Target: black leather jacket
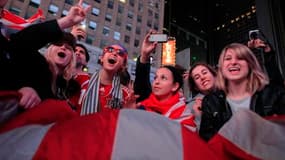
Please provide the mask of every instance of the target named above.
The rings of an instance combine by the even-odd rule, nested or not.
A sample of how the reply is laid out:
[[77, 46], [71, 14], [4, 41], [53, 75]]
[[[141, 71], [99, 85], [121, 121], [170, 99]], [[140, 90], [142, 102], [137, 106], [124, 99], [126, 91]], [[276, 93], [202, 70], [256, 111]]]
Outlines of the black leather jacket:
[[[199, 133], [202, 138], [207, 141], [214, 136], [225, 123], [231, 118], [232, 114], [231, 108], [229, 104], [226, 100], [226, 94], [222, 91], [215, 91], [204, 97], [202, 104], [202, 113], [203, 111], [202, 118]], [[268, 116], [275, 114], [285, 114], [285, 92], [284, 88], [281, 88], [277, 86], [271, 85], [267, 85], [264, 89], [255, 93], [251, 98], [250, 109], [258, 114], [263, 117]]]

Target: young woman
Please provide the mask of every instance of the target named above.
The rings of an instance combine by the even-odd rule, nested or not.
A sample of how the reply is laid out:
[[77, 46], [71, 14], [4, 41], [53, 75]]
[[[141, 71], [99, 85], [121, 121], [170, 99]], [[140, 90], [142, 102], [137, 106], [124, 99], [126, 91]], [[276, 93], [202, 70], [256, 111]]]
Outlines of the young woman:
[[102, 57], [100, 59], [100, 63], [102, 66], [101, 70], [95, 72], [92, 76], [89, 82], [89, 86], [87, 91], [86, 96], [83, 102], [83, 106], [81, 112], [82, 115], [84, 115], [106, 110], [123, 108], [123, 104], [125, 103], [128, 96], [129, 96], [129, 92], [128, 88], [120, 84], [120, 77], [119, 73], [126, 67], [127, 61], [127, 56], [128, 54], [126, 49], [121, 45], [117, 44], [113, 44], [104, 48]]
[[189, 88], [191, 91], [195, 96], [191, 99], [187, 105], [191, 110], [195, 117], [195, 122], [197, 126], [198, 130], [201, 122], [201, 108], [203, 97], [209, 93], [214, 89], [214, 85], [216, 77], [216, 71], [209, 65], [203, 62], [196, 62], [190, 69], [188, 73], [188, 76]]
[[202, 119], [199, 133], [203, 139], [208, 140], [231, 118], [231, 116], [241, 109], [249, 109], [263, 117], [278, 114], [285, 114], [285, 93], [284, 89], [273, 85], [268, 85], [269, 83], [268, 77], [264, 74], [256, 58], [250, 49], [245, 45], [237, 43], [233, 43], [226, 46], [222, 51], [219, 60], [219, 67], [216, 82], [216, 86], [219, 91], [216, 91], [205, 96], [202, 103]]
[[185, 99], [179, 92], [180, 89], [183, 85], [183, 78], [176, 68], [172, 66], [161, 66], [156, 72], [156, 74], [152, 84], [151, 92], [148, 98], [140, 102], [138, 108], [146, 110], [146, 111], [155, 112], [169, 118], [191, 127], [196, 127], [194, 121], [194, 117], [189, 110], [187, 110]]
[[[136, 107], [149, 111], [158, 113], [163, 115], [169, 118], [192, 127], [196, 127], [194, 123], [193, 117], [190, 110], [186, 108], [185, 98], [178, 92], [183, 85], [183, 78], [179, 71], [175, 67], [171, 66], [163, 66], [156, 71], [155, 78], [151, 86], [150, 79], [150, 61], [149, 61], [151, 53], [154, 51], [157, 45], [157, 42], [151, 42], [148, 40], [151, 34], [156, 33], [155, 31], [150, 31], [145, 37], [141, 49], [141, 54], [137, 62], [136, 67], [136, 71], [134, 85], [134, 90], [135, 94], [139, 96], [136, 100], [138, 102]], [[132, 106], [127, 108], [133, 108]]]

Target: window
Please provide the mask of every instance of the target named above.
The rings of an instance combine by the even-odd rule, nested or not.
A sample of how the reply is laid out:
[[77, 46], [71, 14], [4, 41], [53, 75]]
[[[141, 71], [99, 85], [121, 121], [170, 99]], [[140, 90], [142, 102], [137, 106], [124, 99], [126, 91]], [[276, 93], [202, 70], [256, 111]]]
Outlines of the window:
[[51, 14], [56, 15], [56, 13], [57, 13], [59, 9], [56, 5], [52, 4], [51, 4], [48, 9], [48, 12]]
[[153, 16], [153, 11], [152, 10], [148, 10], [148, 16]]
[[121, 20], [118, 16], [116, 20], [116, 25], [119, 26], [121, 26]]
[[95, 30], [97, 26], [97, 23], [93, 21], [90, 21], [88, 27], [93, 30]]
[[68, 4], [73, 5], [73, 0], [65, 0], [65, 3]]
[[125, 35], [124, 41], [125, 43], [129, 43], [130, 41], [130, 37], [127, 35]]
[[33, 7], [38, 8], [41, 2], [41, 0], [31, 0], [29, 4], [29, 5]]
[[133, 17], [133, 12], [132, 11], [128, 11], [128, 18], [132, 19]]
[[124, 7], [123, 6], [119, 4], [118, 7], [118, 11], [119, 13], [123, 13], [124, 9]]
[[95, 2], [100, 3], [101, 3], [101, 0], [94, 0]]
[[108, 8], [113, 9], [114, 3], [114, 1], [109, 0], [107, 6]]
[[106, 14], [105, 19], [106, 21], [111, 22], [112, 20], [112, 15], [108, 14]]
[[157, 23], [154, 24], [154, 29], [157, 30], [159, 29], [157, 28], [159, 28]]
[[87, 35], [86, 42], [87, 44], [91, 44], [92, 46], [92, 44], [95, 39], [95, 37], [91, 35]]
[[92, 8], [92, 15], [98, 16], [100, 12], [101, 11], [97, 8]]
[[68, 13], [68, 11], [67, 10], [63, 10], [62, 12], [62, 16], [60, 17], [63, 17], [67, 15]]
[[159, 19], [159, 14], [157, 13], [155, 13], [155, 19]]
[[136, 39], [134, 42], [134, 46], [137, 47], [138, 47], [140, 42], [138, 42], [140, 41]]
[[126, 26], [126, 30], [131, 31], [132, 30], [132, 26], [129, 22]]
[[110, 30], [110, 28], [106, 27], [103, 28], [103, 33], [102, 31], [103, 35], [108, 36], [109, 36]]
[[137, 27], [136, 30], [136, 34], [140, 35], [141, 34], [141, 30], [140, 27]]
[[135, 5], [134, 0], [129, 0], [129, 5], [133, 7], [134, 7], [134, 3]]
[[139, 3], [138, 7], [138, 11], [141, 12], [143, 12], [143, 4], [141, 3]]
[[10, 9], [9, 7], [9, 11], [17, 15], [19, 15], [21, 11], [21, 10], [15, 7], [11, 7]]
[[107, 46], [107, 40], [101, 39], [100, 44], [100, 48], [105, 48], [103, 47]]
[[139, 15], [137, 17], [137, 22], [142, 22], [142, 17], [143, 16]]
[[86, 8], [90, 5], [88, 3], [84, 2], [83, 1], [82, 6], [84, 8]]
[[149, 18], [149, 20], [147, 20], [147, 26], [150, 27], [152, 26], [152, 22]]
[[120, 40], [120, 35], [121, 37], [120, 32], [116, 32], [115, 30], [114, 35], [114, 39], [116, 40]]

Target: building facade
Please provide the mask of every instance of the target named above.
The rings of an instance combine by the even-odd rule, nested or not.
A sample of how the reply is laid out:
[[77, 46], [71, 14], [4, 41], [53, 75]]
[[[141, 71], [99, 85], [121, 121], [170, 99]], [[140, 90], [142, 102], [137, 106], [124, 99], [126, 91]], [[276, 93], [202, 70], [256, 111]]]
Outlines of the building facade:
[[[129, 55], [129, 59], [134, 60], [139, 54], [141, 45], [145, 35], [151, 28], [162, 33], [164, 14], [164, 0], [84, 0], [83, 7], [91, 5], [91, 11], [89, 11], [86, 19], [82, 24], [86, 26], [87, 36], [85, 43], [91, 46], [96, 47], [95, 51], [101, 51], [104, 46], [111, 44], [121, 44], [127, 48]], [[67, 15], [68, 11], [71, 6], [76, 4], [79, 0], [9, 0], [5, 7], [7, 9], [15, 14], [25, 18], [28, 18], [36, 12], [38, 8], [42, 9], [47, 20], [52, 19], [59, 18]], [[160, 54], [155, 54], [154, 58], [159, 60]], [[91, 55], [99, 56], [99, 53], [91, 53]]]

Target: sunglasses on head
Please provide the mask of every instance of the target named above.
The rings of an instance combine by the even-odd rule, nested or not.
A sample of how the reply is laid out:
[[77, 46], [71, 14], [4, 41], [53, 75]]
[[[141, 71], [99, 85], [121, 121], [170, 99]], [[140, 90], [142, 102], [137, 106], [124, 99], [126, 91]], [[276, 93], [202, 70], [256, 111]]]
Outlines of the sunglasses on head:
[[107, 52], [111, 53], [115, 53], [122, 57], [125, 57], [127, 54], [124, 50], [115, 48], [111, 46], [107, 46], [109, 47], [105, 47], [103, 51], [105, 54]]

